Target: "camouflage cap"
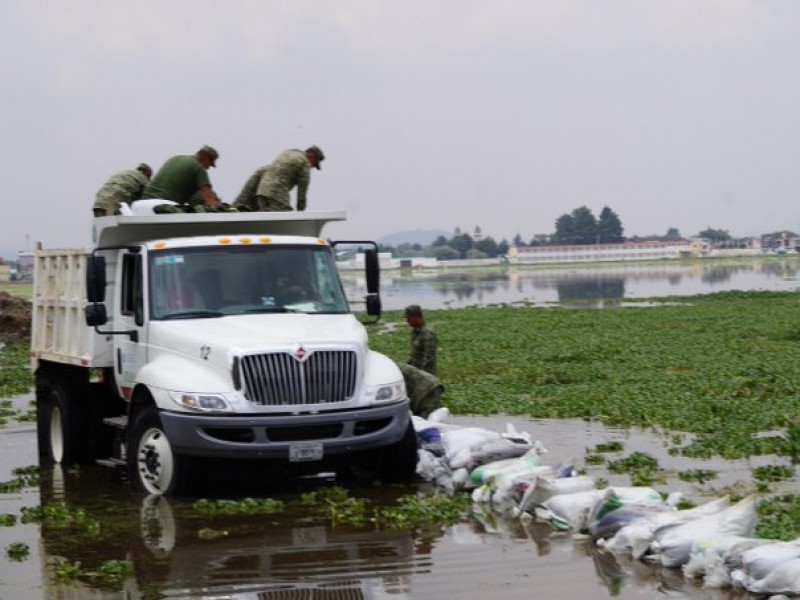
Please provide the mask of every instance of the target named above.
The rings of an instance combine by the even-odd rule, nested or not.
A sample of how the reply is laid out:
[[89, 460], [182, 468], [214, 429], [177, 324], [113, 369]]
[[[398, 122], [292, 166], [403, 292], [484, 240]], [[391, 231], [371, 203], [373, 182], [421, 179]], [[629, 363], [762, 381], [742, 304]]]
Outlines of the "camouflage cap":
[[306, 152], [311, 152], [315, 153], [318, 158], [318, 161], [316, 167], [320, 171], [321, 167], [320, 163], [326, 158], [322, 150], [317, 145], [313, 145], [307, 148]]
[[205, 154], [211, 158], [211, 166], [216, 167], [216, 161], [219, 157], [219, 154], [216, 149], [209, 145], [205, 145], [198, 151]]
[[413, 316], [422, 316], [422, 310], [419, 305], [413, 304], [415, 305], [410, 305], [406, 307], [404, 313], [406, 317]]
[[153, 172], [152, 168], [146, 163], [141, 163], [137, 166], [136, 170], [137, 170], [145, 174], [152, 174]]

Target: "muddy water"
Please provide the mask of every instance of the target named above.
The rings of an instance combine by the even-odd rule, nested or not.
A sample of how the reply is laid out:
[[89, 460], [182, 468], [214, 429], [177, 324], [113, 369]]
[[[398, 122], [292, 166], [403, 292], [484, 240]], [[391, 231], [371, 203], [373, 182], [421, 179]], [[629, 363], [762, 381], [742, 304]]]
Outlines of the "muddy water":
[[[589, 541], [553, 532], [548, 525], [473, 515], [458, 525], [405, 532], [377, 532], [366, 529], [320, 527], [304, 522], [303, 514], [286, 514], [229, 519], [200, 519], [188, 507], [190, 500], [143, 498], [131, 494], [119, 475], [97, 466], [70, 472], [44, 472], [40, 488], [0, 496], [0, 513], [19, 514], [21, 507], [62, 500], [72, 509], [82, 508], [101, 523], [99, 535], [76, 537], [62, 530], [22, 524], [0, 528], [0, 598], [187, 598], [330, 599], [441, 598], [482, 599], [492, 595], [498, 598], [742, 598], [732, 592], [707, 590], [682, 578], [682, 572], [612, 557], [595, 549]], [[612, 459], [638, 450], [654, 456], [668, 473], [666, 482], [655, 487], [662, 491], [680, 491], [697, 503], [722, 494], [724, 488], [739, 482], [751, 483], [751, 468], [776, 461], [774, 456], [752, 461], [699, 461], [669, 456], [667, 439], [654, 432], [618, 430], [574, 420], [538, 421], [497, 417], [452, 417], [452, 423], [504, 430], [507, 423], [541, 441], [549, 450], [546, 461], [553, 464], [574, 458], [580, 468], [587, 448], [617, 439], [625, 449]], [[135, 574], [126, 580], [122, 593], [83, 583], [66, 585], [53, 581], [51, 562], [60, 555], [90, 570], [111, 559], [132, 561]], [[31, 424], [12, 424], [0, 430], [0, 481], [10, 480], [13, 468], [37, 464], [35, 430]], [[351, 494], [387, 504], [424, 486], [352, 489]], [[716, 469], [720, 477], [702, 486], [678, 481], [676, 471], [691, 468]], [[27, 561], [11, 562], [4, 549], [14, 542], [25, 542], [31, 549]], [[260, 488], [263, 495], [281, 499], [296, 497], [308, 484], [298, 484], [292, 489]], [[587, 467], [588, 474], [618, 485], [630, 485], [626, 475], [611, 475], [601, 467]], [[218, 492], [222, 497], [234, 497], [242, 492], [225, 480]], [[28, 404], [30, 397], [14, 399], [20, 407]]]

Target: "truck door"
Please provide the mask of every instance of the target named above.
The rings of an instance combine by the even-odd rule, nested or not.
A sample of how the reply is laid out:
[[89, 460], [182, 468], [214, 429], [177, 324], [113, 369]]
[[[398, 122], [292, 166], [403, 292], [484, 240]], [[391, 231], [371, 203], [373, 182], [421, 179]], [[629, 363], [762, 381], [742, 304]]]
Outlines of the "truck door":
[[137, 335], [125, 335], [115, 336], [115, 377], [120, 393], [126, 400], [130, 400], [136, 374], [145, 363], [147, 343], [144, 308], [144, 275], [143, 270], [144, 258], [141, 253], [124, 252], [122, 257], [119, 275], [120, 287], [119, 300], [115, 305], [115, 322], [120, 323], [118, 329], [134, 331]]

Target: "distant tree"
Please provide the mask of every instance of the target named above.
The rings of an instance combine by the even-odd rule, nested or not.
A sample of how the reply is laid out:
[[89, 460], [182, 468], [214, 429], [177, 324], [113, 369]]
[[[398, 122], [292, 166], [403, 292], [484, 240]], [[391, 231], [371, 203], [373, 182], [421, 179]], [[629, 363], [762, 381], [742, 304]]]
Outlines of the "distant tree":
[[468, 250], [467, 250], [465, 254], [465, 258], [476, 259], [487, 258], [487, 254], [477, 249], [477, 246]]
[[461, 257], [465, 257], [468, 250], [472, 249], [474, 246], [473, 238], [468, 234], [460, 234], [452, 238], [449, 245], [458, 252]]
[[727, 230], [708, 228], [698, 233], [698, 237], [708, 239], [713, 244], [717, 244], [726, 242], [732, 239], [731, 234]]
[[491, 236], [488, 236], [475, 243], [475, 249], [485, 254], [486, 256], [493, 257], [497, 256], [499, 252], [498, 249], [498, 245], [495, 241]]
[[514, 237], [512, 241], [512, 245], [515, 246], [520, 247], [525, 245], [522, 237], [518, 232]]
[[449, 246], [445, 245], [441, 245], [437, 246], [430, 246], [431, 255], [438, 260], [449, 260], [459, 258], [459, 252]]
[[597, 220], [587, 206], [582, 206], [573, 210], [571, 214], [565, 214], [558, 218], [556, 222], [556, 231], [554, 237], [557, 243], [568, 244], [592, 244], [597, 242]]
[[508, 241], [504, 238], [498, 245], [498, 255], [505, 256], [508, 252], [510, 247]]
[[432, 246], [447, 246], [448, 244], [448, 240], [442, 235], [440, 235], [433, 241]]
[[664, 237], [667, 240], [673, 240], [682, 239], [680, 233], [678, 229], [674, 227], [669, 227]]
[[596, 232], [596, 238], [599, 243], [620, 243], [624, 241], [622, 224], [620, 219], [616, 213], [607, 206], [604, 206], [598, 218]]

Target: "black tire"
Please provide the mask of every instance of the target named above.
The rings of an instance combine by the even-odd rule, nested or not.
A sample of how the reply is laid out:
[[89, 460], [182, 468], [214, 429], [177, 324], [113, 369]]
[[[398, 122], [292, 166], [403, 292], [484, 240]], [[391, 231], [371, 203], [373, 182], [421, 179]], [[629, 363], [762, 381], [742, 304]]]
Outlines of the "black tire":
[[410, 418], [403, 438], [393, 445], [353, 454], [344, 459], [342, 467], [337, 475], [346, 482], [364, 482], [377, 479], [384, 481], [407, 481], [416, 476], [419, 442]]
[[60, 381], [53, 384], [40, 387], [37, 391], [37, 435], [40, 457], [45, 464], [58, 464], [69, 465], [79, 463], [87, 463], [92, 460], [91, 427], [91, 411], [87, 399], [79, 397], [79, 385], [66, 381]]
[[129, 431], [128, 452], [128, 465], [131, 484], [134, 490], [141, 493], [156, 495], [180, 495], [187, 491], [190, 478], [189, 469], [189, 459], [174, 452], [171, 444], [162, 427], [158, 412], [154, 407], [149, 406], [141, 409], [134, 417]]
[[384, 459], [382, 467], [382, 477], [387, 480], [406, 481], [415, 477], [418, 458], [419, 440], [410, 418], [406, 430], [402, 439], [395, 444], [384, 449]]

